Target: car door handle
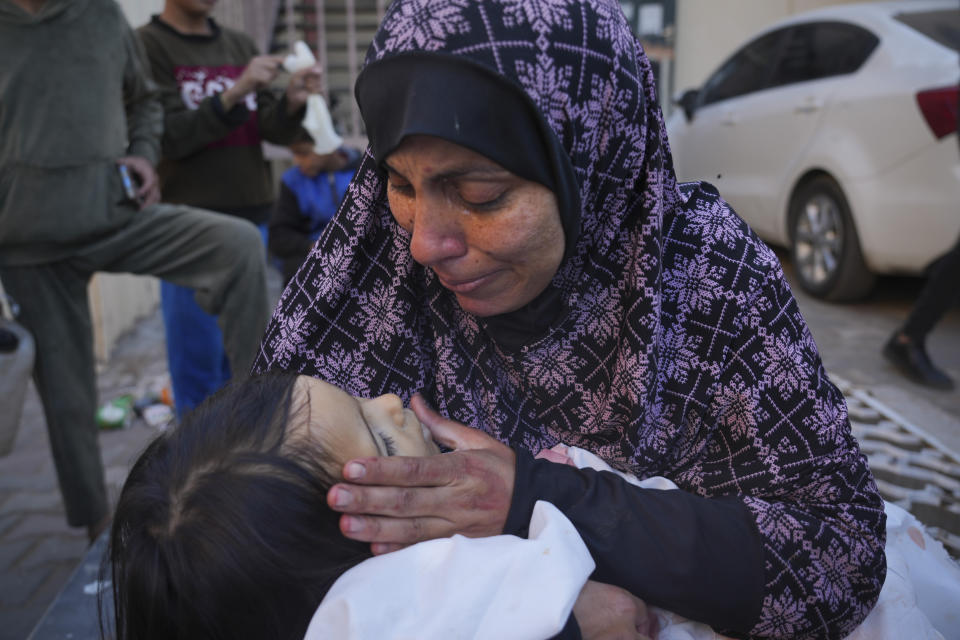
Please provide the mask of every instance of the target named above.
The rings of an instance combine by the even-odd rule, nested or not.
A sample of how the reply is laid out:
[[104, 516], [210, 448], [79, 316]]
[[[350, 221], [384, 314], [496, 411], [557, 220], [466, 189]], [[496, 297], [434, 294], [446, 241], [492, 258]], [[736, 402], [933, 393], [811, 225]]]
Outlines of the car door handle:
[[816, 99], [808, 99], [796, 107], [794, 111], [800, 114], [813, 113], [821, 109], [823, 105], [823, 101]]
[[722, 125], [729, 126], [735, 126], [738, 122], [738, 118], [735, 112], [731, 111], [725, 111], [721, 117], [720, 122]]

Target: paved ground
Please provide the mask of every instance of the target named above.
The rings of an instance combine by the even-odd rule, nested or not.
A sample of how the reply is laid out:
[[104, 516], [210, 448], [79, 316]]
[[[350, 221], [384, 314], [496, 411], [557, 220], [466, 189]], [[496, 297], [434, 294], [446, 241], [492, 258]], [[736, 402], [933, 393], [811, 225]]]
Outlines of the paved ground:
[[[39, 400], [31, 386], [13, 453], [0, 460], [0, 639], [19, 640], [26, 638], [77, 566], [87, 547], [86, 530], [69, 528], [66, 524]], [[158, 311], [142, 321], [133, 332], [122, 339], [108, 365], [100, 371], [97, 382], [103, 399], [134, 391], [144, 383], [166, 380], [166, 366], [162, 319]], [[132, 461], [156, 432], [138, 419], [128, 429], [101, 432], [101, 444], [111, 500], [115, 500]]]
[[[817, 343], [827, 370], [844, 378], [854, 385], [868, 388], [871, 394], [910, 422], [922, 428], [954, 452], [960, 454], [960, 389], [949, 392], [928, 389], [904, 379], [881, 355], [881, 348], [893, 331], [900, 326], [907, 316], [924, 281], [916, 278], [882, 278], [872, 295], [859, 303], [840, 305], [826, 303], [808, 296], [796, 284], [793, 289], [801, 310]], [[932, 358], [960, 384], [960, 306], [955, 306], [937, 325], [928, 339], [928, 350]], [[792, 283], [792, 268], [785, 254], [780, 251], [779, 256]]]
[[[937, 527], [935, 532], [960, 556], [960, 460], [944, 452], [944, 447], [960, 452], [960, 392], [945, 393], [929, 391], [902, 380], [878, 354], [883, 342], [905, 315], [919, 286], [918, 280], [884, 280], [874, 297], [855, 306], [826, 305], [810, 299], [795, 289], [802, 310], [821, 349], [825, 363], [847, 395], [854, 427], [872, 463], [886, 497], [907, 506], [926, 522]], [[72, 573], [87, 548], [84, 532], [66, 527], [38, 399], [31, 389], [14, 452], [0, 460], [0, 640], [19, 640], [26, 637]], [[110, 398], [164, 381], [166, 375], [163, 333], [159, 312], [146, 318], [119, 343], [109, 363], [98, 377], [102, 398]], [[133, 459], [156, 432], [137, 420], [126, 430], [101, 432], [101, 441], [111, 496], [115, 497]], [[939, 325], [930, 342], [938, 362], [960, 380], [960, 313], [956, 309]]]

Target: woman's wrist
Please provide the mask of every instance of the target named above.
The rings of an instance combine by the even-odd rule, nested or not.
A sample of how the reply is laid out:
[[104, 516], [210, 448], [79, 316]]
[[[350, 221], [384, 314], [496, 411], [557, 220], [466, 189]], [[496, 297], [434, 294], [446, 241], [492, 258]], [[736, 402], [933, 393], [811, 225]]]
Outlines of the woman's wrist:
[[530, 519], [537, 496], [533, 486], [532, 469], [534, 462], [534, 457], [528, 452], [524, 450], [514, 450], [515, 456], [515, 473], [513, 490], [510, 505], [504, 527], [503, 534], [526, 537]]

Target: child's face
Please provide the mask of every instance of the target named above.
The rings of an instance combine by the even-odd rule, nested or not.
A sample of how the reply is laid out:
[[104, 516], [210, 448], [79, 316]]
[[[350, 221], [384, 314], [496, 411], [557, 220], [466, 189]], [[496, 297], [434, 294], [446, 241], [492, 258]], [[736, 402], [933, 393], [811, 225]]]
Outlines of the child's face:
[[298, 142], [290, 145], [294, 163], [302, 173], [311, 178], [322, 172], [331, 171], [338, 171], [346, 165], [346, 157], [338, 152], [321, 155], [314, 152], [314, 146], [312, 142]]
[[328, 470], [338, 477], [344, 464], [354, 458], [372, 456], [428, 456], [440, 453], [429, 432], [410, 409], [405, 409], [399, 397], [389, 393], [372, 399], [355, 398], [335, 386], [308, 376], [299, 376], [294, 393], [297, 405], [306, 407], [301, 412], [308, 420], [299, 420], [291, 428], [302, 428], [305, 422], [309, 429], [309, 436], [316, 439], [336, 462], [339, 468]]

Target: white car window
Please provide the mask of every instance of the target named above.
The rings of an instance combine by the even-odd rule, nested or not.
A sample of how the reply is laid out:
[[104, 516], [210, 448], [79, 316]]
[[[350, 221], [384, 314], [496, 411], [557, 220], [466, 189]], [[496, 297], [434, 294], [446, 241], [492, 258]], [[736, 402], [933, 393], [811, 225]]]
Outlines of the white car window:
[[700, 106], [705, 105], [754, 92], [766, 87], [778, 60], [779, 53], [790, 29], [781, 29], [762, 36], [743, 47], [722, 65], [705, 83], [700, 96]]
[[902, 13], [895, 16], [896, 19], [937, 42], [955, 51], [960, 50], [960, 11], [955, 9], [908, 13]]
[[859, 26], [838, 22], [818, 22], [798, 25], [792, 29], [769, 86], [780, 86], [854, 72], [861, 67], [876, 47], [879, 41], [875, 35]]

